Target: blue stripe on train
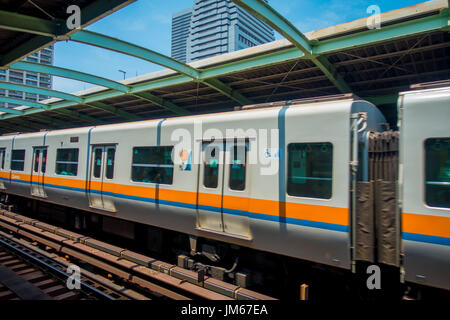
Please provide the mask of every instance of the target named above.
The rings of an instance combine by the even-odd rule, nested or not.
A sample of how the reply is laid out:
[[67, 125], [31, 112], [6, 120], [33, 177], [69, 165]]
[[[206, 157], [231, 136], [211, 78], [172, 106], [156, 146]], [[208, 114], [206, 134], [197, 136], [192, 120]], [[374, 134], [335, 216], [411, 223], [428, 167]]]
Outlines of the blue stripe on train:
[[450, 246], [450, 238], [437, 236], [426, 235], [413, 233], [403, 232], [401, 237], [405, 240], [421, 242], [435, 244]]

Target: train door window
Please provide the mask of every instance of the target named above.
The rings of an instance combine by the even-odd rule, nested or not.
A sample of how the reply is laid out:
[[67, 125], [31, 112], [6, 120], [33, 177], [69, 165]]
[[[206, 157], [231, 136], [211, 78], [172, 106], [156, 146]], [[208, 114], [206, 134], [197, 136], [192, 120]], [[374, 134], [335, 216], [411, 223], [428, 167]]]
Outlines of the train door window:
[[0, 169], [4, 169], [5, 161], [6, 150], [4, 148], [0, 148]]
[[139, 182], [166, 184], [172, 184], [173, 180], [173, 171], [174, 167], [172, 159], [172, 146], [159, 146], [157, 147], [134, 147], [133, 150], [132, 173], [132, 181]]
[[450, 208], [450, 138], [433, 138], [425, 140], [425, 199], [427, 206], [436, 207]]
[[94, 167], [93, 174], [95, 178], [100, 178], [102, 165], [102, 159], [103, 149], [101, 148], [96, 148], [94, 152]]
[[79, 148], [69, 148], [67, 149], [57, 149], [56, 164], [56, 174], [63, 175], [76, 176], [77, 174], [78, 166]]
[[34, 166], [34, 172], [36, 172], [36, 174], [39, 170], [40, 157], [41, 151], [40, 149], [36, 149], [35, 151], [35, 155], [34, 159], [35, 157]]
[[46, 172], [46, 167], [47, 153], [47, 149], [45, 149], [41, 152], [43, 153], [42, 158], [42, 163], [41, 172], [44, 173]]
[[23, 171], [24, 170], [25, 156], [25, 150], [12, 150], [11, 161], [11, 170], [19, 171]]
[[241, 191], [245, 189], [246, 175], [247, 145], [236, 145], [231, 148], [230, 159], [229, 186], [231, 190], [237, 190]]
[[332, 195], [332, 159], [333, 147], [331, 143], [293, 143], [288, 145], [288, 170], [287, 193], [292, 196], [327, 199], [330, 199]]
[[111, 147], [106, 149], [106, 174], [105, 174], [107, 179], [113, 179], [114, 175], [114, 171], [115, 151], [115, 147]]
[[204, 170], [203, 183], [206, 188], [217, 188], [218, 184], [219, 174], [219, 166], [220, 146], [217, 144], [204, 143], [203, 147], [205, 151], [204, 154]]

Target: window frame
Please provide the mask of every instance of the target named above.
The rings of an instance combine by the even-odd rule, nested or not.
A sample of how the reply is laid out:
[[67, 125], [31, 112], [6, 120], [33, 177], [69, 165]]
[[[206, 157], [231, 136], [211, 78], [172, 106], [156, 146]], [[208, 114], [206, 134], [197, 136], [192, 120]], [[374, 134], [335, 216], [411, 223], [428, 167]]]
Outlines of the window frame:
[[[219, 187], [220, 169], [221, 171], [220, 164], [221, 166], [220, 152], [224, 150], [223, 143], [219, 145], [220, 144], [210, 144], [212, 143], [207, 141], [203, 141], [202, 144], [201, 155], [203, 170], [203, 174], [202, 181], [203, 187], [207, 189], [215, 190]], [[219, 155], [217, 158], [218, 162], [217, 163], [217, 177], [216, 186], [214, 187], [210, 186], [206, 186], [205, 182], [206, 174], [206, 169], [205, 160], [207, 159], [203, 159], [204, 154], [205, 156], [205, 150], [207, 150], [202, 148], [213, 145], [214, 149], [218, 148]], [[216, 156], [214, 156], [214, 159], [216, 159]], [[207, 166], [210, 167], [210, 165]]]
[[[80, 153], [80, 149], [78, 148], [58, 148], [56, 149], [55, 168], [55, 174], [58, 175], [72, 177], [74, 177], [78, 176], [78, 172]], [[58, 152], [61, 150], [77, 150], [77, 161], [64, 161], [58, 160]], [[76, 171], [75, 175], [66, 174], [58, 173], [57, 171], [57, 167], [58, 163], [69, 164], [76, 164]]]
[[[238, 142], [232, 142], [232, 145], [228, 151], [230, 155], [230, 162], [228, 165], [228, 187], [229, 191], [234, 192], [245, 192], [247, 188], [247, 180], [248, 182], [247, 176], [248, 172], [247, 168], [248, 164], [248, 154], [250, 150], [249, 144], [247, 139], [244, 143]], [[244, 177], [244, 188], [242, 189], [235, 189], [231, 188], [231, 178], [232, 166], [233, 164], [231, 163], [233, 155], [231, 154], [233, 153], [235, 148], [238, 148], [243, 146], [245, 148]]]
[[[173, 161], [173, 158], [174, 146], [170, 145], [165, 145], [163, 146], [133, 146], [132, 150], [131, 159], [130, 178], [130, 182], [135, 183], [156, 184], [169, 185], [173, 185], [174, 183], [175, 169], [175, 165]], [[172, 164], [155, 164], [151, 163], [147, 164], [143, 164], [139, 163], [135, 164], [134, 161], [135, 150], [139, 148], [139, 149], [143, 149], [147, 148], [149, 149], [156, 148], [172, 148], [170, 149], [171, 155], [171, 160]], [[171, 176], [170, 183], [165, 183], [149, 181], [142, 181], [134, 180], [133, 177], [133, 167], [142, 167], [165, 168], [172, 168], [172, 172]]]
[[[10, 169], [12, 171], [17, 171], [21, 172], [25, 171], [26, 152], [26, 149], [14, 149], [12, 150], [11, 151]], [[16, 160], [12, 159], [15, 157], [13, 155], [15, 151], [23, 151], [24, 153], [23, 160]], [[20, 162], [24, 163], [23, 164], [23, 168], [20, 170], [13, 169], [13, 164], [12, 166], [13, 161]]]
[[[291, 142], [287, 144], [285, 150], [284, 149], [285, 155], [286, 166], [285, 175], [285, 192], [287, 196], [295, 198], [299, 198], [316, 200], [323, 201], [329, 201], [333, 199], [333, 186], [334, 178], [333, 180], [334, 168], [334, 146], [333, 142], [329, 141], [317, 141], [315, 142]], [[330, 193], [329, 197], [315, 197], [300, 195], [289, 194], [289, 176], [290, 170], [289, 161], [290, 157], [289, 148], [292, 145], [306, 145], [308, 144], [327, 144], [331, 146], [331, 178], [329, 178], [331, 183], [330, 189]]]
[[3, 156], [0, 160], [0, 170], [4, 170], [5, 169], [6, 157], [6, 148], [2, 147], [1, 149], [0, 147], [0, 154], [4, 153], [3, 154]]
[[423, 140], [423, 173], [422, 177], [423, 185], [422, 183], [423, 188], [422, 201], [425, 207], [432, 209], [441, 210], [445, 210], [449, 211], [450, 209], [450, 205], [449, 207], [437, 206], [431, 205], [427, 203], [427, 157], [426, 142], [430, 140], [442, 139], [446, 139], [450, 140], [450, 137], [428, 137]]

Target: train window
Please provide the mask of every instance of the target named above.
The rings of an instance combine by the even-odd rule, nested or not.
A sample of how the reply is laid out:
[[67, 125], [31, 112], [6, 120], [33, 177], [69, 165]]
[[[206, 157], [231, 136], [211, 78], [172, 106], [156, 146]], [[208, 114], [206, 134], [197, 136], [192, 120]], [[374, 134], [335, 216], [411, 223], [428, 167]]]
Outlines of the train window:
[[3, 169], [4, 169], [5, 161], [5, 157], [6, 153], [4, 148], [1, 148], [0, 151], [0, 168]]
[[332, 194], [332, 159], [333, 147], [331, 143], [293, 143], [288, 145], [288, 171], [287, 192], [289, 195], [303, 197], [329, 199]]
[[42, 163], [41, 172], [44, 173], [46, 172], [46, 167], [47, 153], [47, 149], [45, 149], [43, 150]]
[[103, 149], [101, 148], [96, 148], [94, 152], [94, 167], [93, 174], [95, 178], [100, 178], [102, 165], [102, 159]]
[[160, 147], [134, 147], [133, 150], [132, 177], [132, 181], [141, 182], [167, 184], [172, 184], [173, 178], [173, 169], [174, 167], [172, 159], [172, 146], [162, 146]]
[[205, 158], [204, 161], [204, 172], [203, 183], [206, 188], [217, 188], [218, 184], [219, 162], [220, 146], [216, 144], [217, 145], [206, 143], [203, 144]]
[[76, 176], [77, 174], [78, 166], [79, 148], [68, 148], [66, 149], [57, 149], [56, 164], [56, 174], [63, 175]]
[[437, 207], [450, 208], [450, 138], [433, 138], [425, 140], [425, 196], [426, 204], [433, 207]]
[[39, 169], [40, 157], [41, 150], [37, 149], [36, 151], [35, 149], [35, 155], [34, 168], [34, 172], [38, 172]]
[[23, 171], [24, 170], [25, 156], [25, 150], [12, 150], [11, 161], [11, 170], [19, 171]]
[[230, 155], [231, 159], [230, 168], [229, 185], [230, 189], [235, 190], [244, 190], [245, 188], [246, 165], [247, 155], [247, 146], [241, 145], [239, 146], [235, 146], [231, 149], [231, 153]]
[[109, 179], [113, 179], [114, 174], [114, 170], [115, 152], [115, 148], [107, 148], [106, 163], [106, 178]]

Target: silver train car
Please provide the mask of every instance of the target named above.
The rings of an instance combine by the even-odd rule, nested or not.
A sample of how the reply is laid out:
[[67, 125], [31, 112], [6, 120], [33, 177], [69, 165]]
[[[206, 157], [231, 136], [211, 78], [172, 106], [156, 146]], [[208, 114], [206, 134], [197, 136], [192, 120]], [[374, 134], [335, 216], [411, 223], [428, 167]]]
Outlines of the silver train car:
[[[359, 259], [376, 263], [376, 258], [362, 258], [358, 255], [360, 219], [367, 214], [359, 208], [357, 196], [358, 182], [369, 180], [369, 133], [385, 131], [385, 118], [375, 105], [352, 96], [344, 95], [244, 107], [240, 110], [230, 112], [4, 136], [0, 137], [0, 190], [5, 193], [34, 199], [187, 234], [193, 239], [208, 239], [353, 271]], [[398, 104], [399, 111], [400, 145], [399, 178], [395, 185], [397, 203], [389, 214], [395, 223], [393, 241], [395, 256], [390, 263], [400, 269], [403, 281], [450, 290], [450, 126], [450, 87], [401, 93]], [[375, 234], [376, 214], [369, 224]], [[366, 246], [375, 251], [376, 244]]]

